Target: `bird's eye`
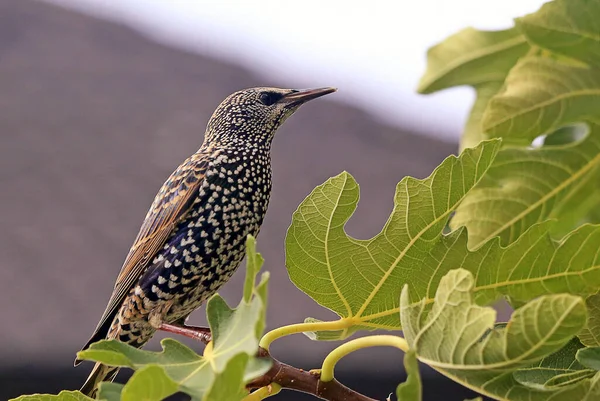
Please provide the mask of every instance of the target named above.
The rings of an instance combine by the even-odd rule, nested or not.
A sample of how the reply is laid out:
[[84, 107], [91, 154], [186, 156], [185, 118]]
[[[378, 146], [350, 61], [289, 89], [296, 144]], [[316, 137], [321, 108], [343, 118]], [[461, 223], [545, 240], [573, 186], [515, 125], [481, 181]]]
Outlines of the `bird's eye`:
[[271, 106], [272, 105], [280, 99], [281, 99], [282, 95], [277, 93], [269, 92], [264, 92], [259, 95], [259, 98], [260, 102], [267, 106]]

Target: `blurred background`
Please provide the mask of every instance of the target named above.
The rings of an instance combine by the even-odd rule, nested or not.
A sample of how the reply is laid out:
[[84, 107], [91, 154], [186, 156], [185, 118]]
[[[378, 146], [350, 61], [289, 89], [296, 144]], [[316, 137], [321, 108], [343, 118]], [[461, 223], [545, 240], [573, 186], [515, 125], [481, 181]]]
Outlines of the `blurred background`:
[[[0, 0], [0, 251], [3, 278], [0, 282], [0, 400], [21, 394], [79, 388], [91, 366], [72, 368], [73, 357], [91, 334], [108, 300], [115, 278], [154, 195], [171, 171], [201, 144], [204, 127], [214, 108], [231, 92], [251, 86], [309, 87], [336, 86], [340, 92], [306, 105], [280, 129], [273, 151], [274, 187], [270, 208], [258, 242], [272, 276], [268, 317], [269, 328], [302, 321], [305, 317], [334, 318], [291, 284], [285, 271], [283, 240], [294, 209], [315, 186], [347, 169], [361, 185], [361, 203], [347, 230], [351, 235], [366, 239], [378, 232], [391, 211], [394, 186], [404, 176], [426, 177], [444, 157], [454, 152], [474, 94], [462, 88], [424, 97], [414, 93], [420, 75], [425, 71], [425, 49], [465, 26], [496, 30], [510, 26], [513, 18], [538, 9], [542, 0], [372, 1], [265, 1], [123, 0]], [[342, 382], [375, 398], [385, 399], [403, 377], [401, 353], [384, 349], [368, 349], [344, 358], [336, 372]], [[317, 368], [334, 343], [315, 343], [300, 335], [273, 344], [274, 356], [304, 369]], [[460, 400], [473, 394], [423, 367], [425, 398]], [[240, 298], [243, 274], [238, 274], [221, 292], [232, 305]], [[307, 400], [312, 398], [285, 391], [274, 399]], [[192, 315], [192, 324], [205, 324], [203, 309]], [[159, 334], [148, 348], [158, 348]]]

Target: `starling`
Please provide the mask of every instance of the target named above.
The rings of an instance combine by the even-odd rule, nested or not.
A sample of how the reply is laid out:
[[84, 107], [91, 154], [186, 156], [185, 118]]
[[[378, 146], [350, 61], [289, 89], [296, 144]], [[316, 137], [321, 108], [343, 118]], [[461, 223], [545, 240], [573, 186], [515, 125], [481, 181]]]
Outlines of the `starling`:
[[[202, 146], [173, 172], [156, 195], [118, 276], [110, 300], [92, 336], [82, 349], [101, 339], [116, 339], [136, 347], [142, 347], [163, 324], [180, 326], [191, 313], [228, 281], [244, 257], [246, 237], [250, 234], [257, 237], [267, 209], [271, 188], [270, 154], [273, 137], [279, 126], [305, 102], [333, 92], [334, 88], [295, 90], [262, 87], [239, 91], [226, 98], [218, 107], [208, 122]], [[80, 391], [93, 397], [100, 382], [114, 379], [118, 369], [97, 363]]]

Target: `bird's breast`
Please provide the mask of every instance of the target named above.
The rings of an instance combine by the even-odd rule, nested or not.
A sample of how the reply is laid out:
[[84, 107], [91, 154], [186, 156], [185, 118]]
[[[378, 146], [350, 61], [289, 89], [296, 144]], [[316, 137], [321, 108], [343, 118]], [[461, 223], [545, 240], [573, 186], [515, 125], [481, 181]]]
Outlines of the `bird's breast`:
[[163, 300], [180, 299], [172, 308], [172, 312], [179, 317], [188, 314], [199, 305], [229, 279], [244, 257], [247, 234], [257, 235], [267, 210], [271, 188], [271, 171], [268, 157], [260, 154], [245, 155], [238, 153], [217, 156], [209, 165], [189, 213], [176, 227], [163, 248], [154, 259], [140, 282], [141, 288], [148, 298], [150, 304]]

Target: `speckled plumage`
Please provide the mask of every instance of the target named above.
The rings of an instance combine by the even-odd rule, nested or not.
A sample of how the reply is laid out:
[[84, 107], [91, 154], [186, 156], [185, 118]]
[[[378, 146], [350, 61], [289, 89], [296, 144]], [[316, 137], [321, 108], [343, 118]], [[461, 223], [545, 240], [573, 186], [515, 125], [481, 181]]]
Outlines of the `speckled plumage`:
[[[251, 234], [257, 237], [268, 206], [271, 189], [271, 172], [270, 155], [272, 139], [278, 127], [306, 101], [334, 91], [330, 88], [302, 91], [267, 88], [252, 88], [232, 94], [220, 104], [209, 121], [201, 148], [181, 164], [165, 182], [155, 198], [117, 279], [111, 298], [94, 334], [84, 348], [103, 338], [116, 339], [140, 347], [150, 339], [161, 323], [181, 323], [223, 284], [228, 281], [244, 257], [246, 236]], [[97, 364], [81, 391], [87, 394], [93, 394], [99, 381], [113, 379], [116, 370]]]

